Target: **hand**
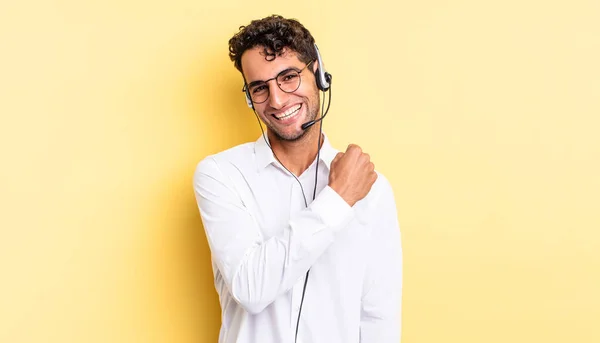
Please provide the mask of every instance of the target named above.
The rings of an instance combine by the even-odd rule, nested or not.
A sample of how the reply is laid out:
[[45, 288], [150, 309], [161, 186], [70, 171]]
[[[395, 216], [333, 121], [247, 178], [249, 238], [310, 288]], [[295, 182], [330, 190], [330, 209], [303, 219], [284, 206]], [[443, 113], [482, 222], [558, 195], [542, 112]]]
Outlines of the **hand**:
[[358, 145], [350, 144], [345, 153], [338, 153], [331, 163], [329, 182], [329, 186], [334, 190], [351, 206], [366, 196], [377, 178], [377, 174], [374, 170], [374, 165], [370, 160], [370, 156], [362, 151]]

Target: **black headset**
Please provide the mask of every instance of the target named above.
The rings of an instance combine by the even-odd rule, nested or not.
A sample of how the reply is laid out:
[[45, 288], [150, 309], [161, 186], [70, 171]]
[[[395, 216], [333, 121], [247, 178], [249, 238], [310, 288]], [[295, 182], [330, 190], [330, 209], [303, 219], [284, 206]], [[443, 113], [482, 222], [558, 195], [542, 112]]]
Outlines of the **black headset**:
[[316, 82], [317, 86], [320, 90], [324, 92], [329, 90], [331, 83], [332, 76], [325, 69], [323, 61], [316, 43], [314, 45], [316, 53], [319, 66], [315, 72], [316, 78]]

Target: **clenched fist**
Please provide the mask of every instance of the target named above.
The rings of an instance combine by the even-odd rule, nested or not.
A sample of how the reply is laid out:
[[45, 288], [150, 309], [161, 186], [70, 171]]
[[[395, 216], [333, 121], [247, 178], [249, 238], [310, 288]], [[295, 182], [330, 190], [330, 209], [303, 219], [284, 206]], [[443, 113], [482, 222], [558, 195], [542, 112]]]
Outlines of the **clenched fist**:
[[334, 190], [351, 206], [366, 196], [377, 178], [377, 174], [374, 170], [374, 165], [370, 160], [370, 156], [362, 151], [358, 145], [350, 144], [345, 153], [339, 152], [331, 163], [329, 182], [329, 186]]

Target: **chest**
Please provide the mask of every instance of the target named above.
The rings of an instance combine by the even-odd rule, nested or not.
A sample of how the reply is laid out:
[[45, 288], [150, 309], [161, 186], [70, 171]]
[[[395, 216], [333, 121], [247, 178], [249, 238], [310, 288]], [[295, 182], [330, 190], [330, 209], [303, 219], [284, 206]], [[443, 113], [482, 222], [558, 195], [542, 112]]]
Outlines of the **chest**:
[[[261, 174], [244, 180], [239, 180], [236, 185], [238, 194], [242, 197], [242, 201], [260, 228], [263, 240], [267, 240], [287, 229], [291, 218], [311, 205], [314, 189], [317, 195], [327, 186], [329, 178], [327, 169], [323, 168], [318, 173], [315, 186], [315, 172], [310, 170], [297, 179], [283, 173], [274, 172]], [[318, 264], [324, 266], [327, 270], [342, 274], [353, 271], [363, 265], [371, 247], [370, 240], [371, 232], [374, 221], [366, 203], [358, 202], [354, 207], [354, 219], [349, 222], [347, 226], [337, 233], [334, 241], [319, 259]]]

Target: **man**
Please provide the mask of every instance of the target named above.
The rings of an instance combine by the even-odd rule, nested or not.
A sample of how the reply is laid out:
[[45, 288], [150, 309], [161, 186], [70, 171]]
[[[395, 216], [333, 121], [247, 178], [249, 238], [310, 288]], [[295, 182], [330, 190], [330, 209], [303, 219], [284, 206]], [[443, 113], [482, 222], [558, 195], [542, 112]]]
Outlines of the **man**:
[[215, 284], [223, 311], [219, 343], [319, 343], [396, 343], [400, 341], [400, 319], [402, 260], [400, 236], [393, 192], [387, 180], [375, 171], [369, 156], [356, 145], [350, 145], [344, 153], [335, 151], [321, 132], [319, 123], [303, 129], [301, 125], [315, 120], [321, 114], [319, 108], [318, 69], [324, 70], [311, 34], [298, 21], [272, 16], [245, 25], [229, 42], [230, 57], [242, 75], [248, 103], [266, 126], [268, 131], [255, 142], [243, 144], [206, 158], [198, 164], [194, 177], [194, 189], [212, 255]]

